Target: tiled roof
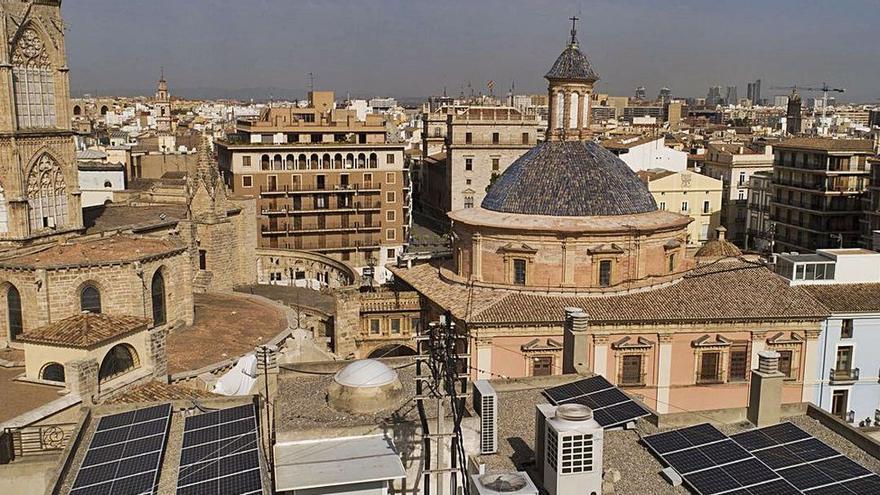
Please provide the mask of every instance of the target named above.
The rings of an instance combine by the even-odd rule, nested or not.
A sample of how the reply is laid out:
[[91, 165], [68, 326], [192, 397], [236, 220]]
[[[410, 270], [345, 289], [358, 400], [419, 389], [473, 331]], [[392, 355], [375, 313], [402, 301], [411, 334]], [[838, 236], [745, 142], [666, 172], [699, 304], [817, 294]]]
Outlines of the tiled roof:
[[89, 313], [81, 313], [49, 324], [27, 332], [19, 336], [19, 340], [30, 343], [59, 345], [73, 347], [90, 347], [135, 330], [145, 329], [150, 321], [144, 318], [131, 316]]
[[861, 284], [805, 285], [801, 286], [830, 311], [836, 313], [867, 313], [880, 312], [880, 283], [865, 283]]
[[511, 164], [492, 186], [482, 203], [483, 208], [499, 212], [535, 215], [568, 216], [608, 216], [644, 213], [657, 210], [656, 203], [644, 182], [619, 158], [595, 142], [570, 142], [552, 141], [539, 144]]
[[828, 315], [807, 292], [798, 287], [793, 287], [765, 267], [738, 260], [730, 260], [710, 264], [697, 268], [672, 285], [630, 294], [593, 296], [563, 295], [548, 295], [537, 292], [517, 292], [478, 288], [472, 289], [440, 279], [434, 266], [418, 265], [410, 269], [392, 269], [396, 276], [409, 283], [431, 300], [470, 322], [480, 324], [541, 324], [562, 322], [566, 306], [582, 307], [589, 315], [591, 321], [603, 323], [699, 321], [736, 320], [743, 321], [785, 319], [820, 319]]
[[584, 53], [579, 50], [577, 43], [571, 43], [559, 56], [545, 76], [548, 80], [557, 79], [578, 81], [593, 82], [598, 81], [599, 77]]
[[196, 389], [173, 384], [168, 384], [154, 380], [133, 388], [119, 395], [110, 398], [105, 402], [109, 404], [132, 403], [155, 402], [162, 402], [179, 400], [200, 399], [219, 397], [219, 395], [211, 392]]
[[185, 250], [185, 246], [181, 242], [169, 239], [118, 235], [116, 236], [66, 244], [53, 244], [37, 251], [10, 257], [0, 260], [0, 266], [7, 267], [53, 267], [76, 266], [92, 266], [113, 263], [121, 263], [137, 261], [146, 258], [179, 252]]
[[708, 241], [695, 253], [694, 257], [705, 258], [712, 258], [735, 257], [741, 256], [742, 254], [741, 250], [735, 245], [725, 239], [713, 239]]
[[774, 148], [797, 149], [804, 149], [821, 151], [852, 152], [873, 152], [873, 141], [865, 139], [837, 139], [821, 137], [796, 137], [775, 144]]

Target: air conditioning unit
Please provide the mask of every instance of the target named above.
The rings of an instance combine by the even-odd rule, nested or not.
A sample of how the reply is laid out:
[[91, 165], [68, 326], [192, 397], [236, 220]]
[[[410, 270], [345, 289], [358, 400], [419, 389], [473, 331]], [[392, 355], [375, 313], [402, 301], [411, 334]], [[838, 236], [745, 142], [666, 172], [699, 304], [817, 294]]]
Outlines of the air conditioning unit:
[[511, 472], [509, 473], [485, 474], [474, 474], [470, 476], [471, 493], [481, 495], [538, 495], [539, 491], [526, 472]]
[[592, 410], [581, 404], [568, 403], [557, 406], [539, 405], [537, 413], [544, 417], [536, 424], [543, 427], [542, 444], [536, 444], [536, 455], [539, 451], [537, 445], [541, 445], [540, 453], [541, 457], [536, 457], [536, 465], [543, 473], [543, 484], [549, 495], [565, 495], [575, 493], [590, 495], [598, 495], [602, 493], [603, 455], [604, 429], [593, 418]]
[[497, 431], [498, 400], [497, 395], [490, 383], [486, 380], [475, 380], [473, 383], [473, 408], [480, 418], [480, 454], [482, 455], [498, 453]]

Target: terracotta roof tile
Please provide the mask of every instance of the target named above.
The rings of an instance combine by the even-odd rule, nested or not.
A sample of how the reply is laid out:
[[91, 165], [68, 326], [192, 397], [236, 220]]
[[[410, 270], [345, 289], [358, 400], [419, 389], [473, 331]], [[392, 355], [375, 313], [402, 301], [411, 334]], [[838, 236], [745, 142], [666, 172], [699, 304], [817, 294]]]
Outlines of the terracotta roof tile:
[[105, 402], [109, 404], [132, 403], [155, 402], [162, 402], [179, 400], [200, 399], [220, 397], [219, 395], [211, 392], [196, 389], [173, 384], [167, 384], [154, 380], [138, 386], [111, 398]]
[[827, 308], [830, 312], [841, 313], [859, 313], [880, 312], [880, 283], [864, 283], [862, 284], [805, 285], [801, 286]]
[[822, 151], [833, 151], [844, 152], [848, 151], [859, 152], [873, 152], [873, 141], [865, 139], [838, 139], [819, 137], [796, 137], [775, 144], [774, 148], [797, 149], [806, 149]]
[[90, 347], [135, 330], [145, 329], [149, 323], [147, 319], [133, 316], [87, 313], [81, 313], [49, 324], [27, 332], [19, 336], [19, 340], [30, 343], [59, 345], [73, 347]]
[[60, 267], [74, 265], [80, 265], [84, 266], [123, 262], [130, 262], [185, 250], [183, 243], [175, 240], [121, 235], [86, 241], [76, 241], [65, 244], [52, 244], [38, 250], [0, 260], [0, 266], [19, 267]]
[[708, 241], [696, 252], [694, 256], [700, 258], [712, 258], [735, 257], [742, 256], [741, 250], [735, 245], [725, 239], [713, 239]]

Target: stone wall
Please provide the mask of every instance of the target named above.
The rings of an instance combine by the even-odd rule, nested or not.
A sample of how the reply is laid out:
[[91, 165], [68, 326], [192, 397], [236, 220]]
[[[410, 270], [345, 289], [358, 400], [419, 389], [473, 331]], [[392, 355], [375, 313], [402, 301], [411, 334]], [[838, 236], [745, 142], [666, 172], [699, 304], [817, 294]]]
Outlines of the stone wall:
[[256, 267], [256, 282], [260, 284], [268, 284], [291, 285], [291, 270], [294, 277], [297, 272], [304, 273], [304, 279], [294, 280], [293, 285], [312, 286], [311, 280], [323, 286], [327, 286], [331, 288], [340, 288], [354, 284], [359, 281], [359, 275], [350, 265], [319, 253], [282, 249], [269, 249], [263, 248], [255, 251]]

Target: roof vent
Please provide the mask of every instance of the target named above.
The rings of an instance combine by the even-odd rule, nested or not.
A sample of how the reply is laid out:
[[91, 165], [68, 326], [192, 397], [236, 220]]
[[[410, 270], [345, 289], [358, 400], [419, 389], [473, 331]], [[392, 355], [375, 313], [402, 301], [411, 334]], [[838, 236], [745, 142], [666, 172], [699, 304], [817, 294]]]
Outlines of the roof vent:
[[593, 418], [592, 410], [588, 407], [582, 404], [571, 403], [567, 403], [558, 406], [556, 410], [556, 416], [557, 418], [569, 421], [585, 421]]
[[779, 368], [779, 361], [780, 355], [778, 352], [770, 350], [766, 350], [758, 353], [758, 371], [762, 373], [769, 374], [776, 373]]
[[499, 492], [515, 492], [524, 488], [527, 484], [526, 479], [521, 475], [517, 473], [504, 473], [502, 474], [490, 474], [484, 475], [479, 478], [481, 485], [494, 491]]

